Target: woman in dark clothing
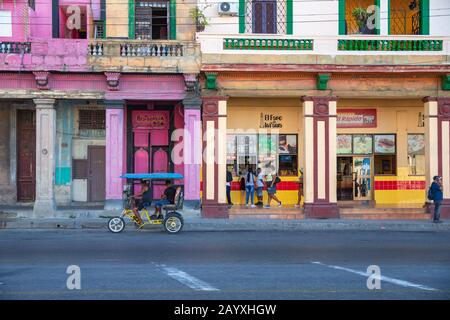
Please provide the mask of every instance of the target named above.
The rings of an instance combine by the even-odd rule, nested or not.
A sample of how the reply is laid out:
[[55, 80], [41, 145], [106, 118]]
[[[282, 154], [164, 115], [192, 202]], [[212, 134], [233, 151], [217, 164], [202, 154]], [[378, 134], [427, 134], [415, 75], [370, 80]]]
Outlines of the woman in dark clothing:
[[146, 181], [142, 180], [141, 183], [141, 189], [139, 193], [132, 197], [138, 201], [138, 206], [134, 205], [133, 212], [135, 215], [139, 224], [142, 224], [142, 219], [139, 213], [139, 212], [147, 206], [150, 206], [152, 201], [151, 196], [151, 190]]
[[433, 178], [433, 182], [431, 186], [431, 192], [433, 196], [434, 204], [434, 213], [433, 222], [436, 223], [441, 223], [440, 218], [440, 210], [443, 199], [443, 190], [442, 177], [438, 176], [434, 176]]

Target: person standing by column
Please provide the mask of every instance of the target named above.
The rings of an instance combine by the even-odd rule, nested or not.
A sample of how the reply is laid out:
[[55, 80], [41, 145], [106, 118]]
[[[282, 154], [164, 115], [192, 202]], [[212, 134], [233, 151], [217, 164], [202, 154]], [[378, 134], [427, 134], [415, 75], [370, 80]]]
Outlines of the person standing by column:
[[231, 182], [233, 181], [233, 177], [231, 172], [228, 168], [226, 174], [226, 187], [227, 201], [228, 205], [232, 206], [233, 204], [231, 200]]
[[443, 198], [443, 192], [442, 177], [438, 176], [434, 176], [433, 178], [433, 182], [430, 187], [431, 191], [432, 199], [434, 202], [434, 215], [433, 222], [436, 223], [441, 223], [440, 218], [440, 211]]
[[254, 201], [255, 181], [255, 176], [251, 167], [249, 167], [247, 172], [245, 181], [246, 193], [246, 206], [249, 206], [249, 199], [250, 197], [251, 204], [251, 208], [257, 207], [254, 205]]
[[299, 171], [299, 174], [300, 172], [298, 183], [298, 200], [296, 205], [294, 206], [296, 207], [300, 207], [301, 201], [301, 199], [303, 195], [303, 172], [301, 168]]

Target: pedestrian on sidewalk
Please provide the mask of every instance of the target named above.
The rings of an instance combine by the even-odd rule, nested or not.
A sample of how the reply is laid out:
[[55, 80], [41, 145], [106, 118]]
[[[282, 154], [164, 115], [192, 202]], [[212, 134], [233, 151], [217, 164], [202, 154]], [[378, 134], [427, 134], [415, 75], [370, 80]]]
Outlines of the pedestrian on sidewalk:
[[294, 206], [296, 207], [300, 207], [301, 201], [301, 199], [303, 195], [303, 187], [304, 183], [303, 176], [303, 172], [301, 168], [299, 171], [298, 189], [298, 200], [296, 205]]
[[233, 205], [233, 204], [231, 200], [231, 182], [233, 181], [233, 177], [231, 172], [228, 168], [226, 174], [226, 189], [227, 201], [228, 205]]
[[433, 181], [430, 188], [431, 197], [434, 203], [434, 213], [433, 222], [436, 223], [441, 223], [440, 216], [440, 212], [441, 206], [443, 199], [443, 192], [442, 177], [438, 176], [434, 176]]
[[255, 204], [258, 206], [262, 206], [263, 204], [263, 195], [264, 179], [264, 175], [262, 172], [261, 168], [258, 168], [257, 171], [257, 187], [256, 192], [258, 200], [259, 201]]
[[268, 199], [268, 204], [264, 207], [266, 208], [270, 208], [271, 203], [272, 199], [273, 199], [278, 202], [278, 207], [281, 207], [282, 205], [281, 201], [277, 198], [276, 194], [277, 184], [281, 182], [278, 172], [275, 171], [275, 173], [272, 177], [272, 175], [268, 175], [268, 179], [266, 181], [267, 185]]
[[246, 206], [249, 206], [249, 197], [250, 199], [252, 208], [256, 207], [254, 204], [254, 195], [256, 180], [255, 173], [254, 175], [253, 170], [250, 166], [247, 171], [245, 182], [246, 192]]

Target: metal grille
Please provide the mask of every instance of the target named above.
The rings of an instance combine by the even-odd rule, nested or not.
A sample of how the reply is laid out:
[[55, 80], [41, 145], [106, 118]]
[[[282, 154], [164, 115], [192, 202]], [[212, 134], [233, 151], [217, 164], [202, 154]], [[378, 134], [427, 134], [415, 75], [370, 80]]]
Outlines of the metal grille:
[[406, 34], [406, 11], [404, 10], [391, 10], [391, 18], [390, 16], [391, 22], [391, 34], [399, 35], [400, 34]]
[[[246, 0], [245, 5], [245, 33], [267, 33], [282, 34], [286, 34], [286, 0], [250, 0]], [[272, 23], [276, 26], [268, 26], [263, 30], [267, 32], [261, 32], [258, 30], [256, 30], [255, 23], [255, 11], [254, 13], [255, 4], [258, 3], [267, 4], [275, 2], [276, 1], [276, 8], [275, 19], [270, 19], [265, 16], [264, 23]], [[269, 32], [266, 30], [274, 30], [275, 32]]]
[[105, 110], [80, 110], [79, 113], [79, 129], [82, 130], [104, 130], [105, 128]]
[[412, 16], [412, 34], [417, 35], [421, 34], [420, 33], [420, 18], [421, 14], [420, 11], [416, 13]]
[[94, 20], [94, 38], [97, 39], [102, 39], [104, 36], [104, 22], [100, 20], [96, 20], [95, 22]]
[[[153, 39], [163, 39], [168, 37], [166, 36], [154, 37], [153, 34], [155, 30], [153, 30], [154, 27], [167, 30], [168, 27], [167, 18], [168, 20], [168, 11], [169, 5], [168, 1], [137, 0], [135, 6], [135, 35], [136, 39], [148, 40]], [[155, 9], [159, 10], [164, 9], [166, 10], [166, 15], [167, 16], [163, 17], [159, 15], [157, 24], [153, 25], [152, 20], [157, 16], [153, 14]], [[165, 18], [164, 22], [161, 18]], [[163, 32], [167, 35], [167, 31]]]

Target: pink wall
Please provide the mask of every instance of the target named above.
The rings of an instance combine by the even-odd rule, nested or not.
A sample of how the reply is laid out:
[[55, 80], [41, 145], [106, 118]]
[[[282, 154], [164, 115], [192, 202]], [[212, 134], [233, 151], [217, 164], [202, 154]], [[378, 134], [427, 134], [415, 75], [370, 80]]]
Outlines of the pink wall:
[[26, 1], [3, 0], [0, 6], [0, 10], [4, 10], [12, 12], [12, 37], [0, 37], [0, 41], [15, 41], [19, 42], [26, 41], [28, 37], [27, 31], [28, 27], [28, 6]]
[[52, 0], [35, 0], [35, 11], [30, 9], [30, 36], [33, 38], [52, 38]]

